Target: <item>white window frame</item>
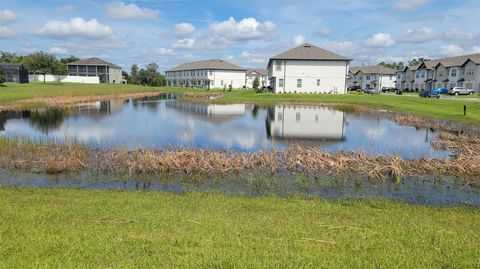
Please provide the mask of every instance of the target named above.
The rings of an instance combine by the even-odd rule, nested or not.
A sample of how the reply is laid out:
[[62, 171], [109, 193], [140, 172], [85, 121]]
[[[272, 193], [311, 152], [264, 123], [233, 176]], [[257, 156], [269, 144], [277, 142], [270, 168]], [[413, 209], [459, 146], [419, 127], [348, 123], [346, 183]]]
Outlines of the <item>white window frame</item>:
[[276, 60], [275, 63], [275, 71], [282, 71], [282, 62], [280, 60]]
[[302, 88], [303, 81], [301, 80], [303, 79], [297, 79], [297, 88]]
[[279, 87], [284, 87], [284, 79], [279, 79]]

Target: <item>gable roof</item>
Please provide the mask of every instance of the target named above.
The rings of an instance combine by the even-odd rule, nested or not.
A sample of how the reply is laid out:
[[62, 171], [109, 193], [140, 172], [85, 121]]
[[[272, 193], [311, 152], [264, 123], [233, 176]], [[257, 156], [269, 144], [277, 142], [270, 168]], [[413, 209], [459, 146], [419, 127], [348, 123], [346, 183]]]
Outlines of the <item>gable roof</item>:
[[289, 50], [285, 52], [270, 58], [270, 62], [272, 60], [319, 60], [340, 61], [350, 61], [351, 59], [345, 57], [327, 50], [318, 47], [307, 43], [304, 44]]
[[267, 74], [267, 73], [266, 69], [250, 68], [251, 69], [247, 69], [246, 73], [249, 74], [253, 72], [255, 72], [263, 76], [266, 76]]
[[354, 73], [352, 74], [358, 74], [356, 73], [361, 72], [365, 74], [378, 74], [391, 75], [395, 75], [397, 70], [390, 68], [389, 68], [382, 66], [361, 66], [359, 67], [354, 67], [350, 68], [350, 72]]
[[105, 61], [99, 58], [93, 57], [94, 58], [89, 58], [73, 62], [69, 63], [66, 64], [69, 65], [89, 65], [108, 66], [118, 68], [122, 69], [121, 68], [121, 67], [112, 63]]
[[228, 70], [238, 70], [242, 71], [246, 70], [246, 69], [220, 59], [213, 59], [209, 60], [206, 60], [186, 63], [176, 66], [166, 71], [182, 71], [186, 70], [207, 69]]

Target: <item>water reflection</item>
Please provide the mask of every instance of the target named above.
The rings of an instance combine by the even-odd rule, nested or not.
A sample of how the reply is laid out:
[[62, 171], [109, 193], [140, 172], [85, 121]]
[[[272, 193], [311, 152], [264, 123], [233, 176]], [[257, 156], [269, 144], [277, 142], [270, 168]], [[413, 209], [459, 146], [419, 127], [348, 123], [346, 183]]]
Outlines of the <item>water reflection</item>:
[[0, 135], [10, 137], [22, 137], [42, 141], [53, 139], [59, 142], [64, 141], [67, 130], [72, 139], [104, 148], [124, 147], [128, 149], [135, 149], [140, 147], [169, 148], [191, 147], [202, 149], [229, 150], [243, 152], [275, 149], [286, 150], [293, 142], [321, 148], [331, 152], [340, 150], [353, 151], [361, 150], [369, 154], [398, 154], [404, 158], [435, 157], [448, 157], [450, 152], [433, 149], [431, 143], [439, 135], [433, 130], [404, 126], [377, 114], [363, 114], [349, 113], [329, 108], [312, 106], [290, 106], [278, 105], [270, 108], [241, 104], [213, 104], [184, 102], [177, 100], [175, 96], [163, 95], [158, 97], [135, 99], [92, 102], [65, 109], [56, 108], [18, 112], [8, 111], [0, 112]]
[[343, 141], [345, 138], [345, 113], [340, 111], [329, 108], [309, 106], [277, 106], [268, 109], [266, 124], [266, 128], [268, 137], [273, 137], [279, 139], [289, 139], [330, 140]]

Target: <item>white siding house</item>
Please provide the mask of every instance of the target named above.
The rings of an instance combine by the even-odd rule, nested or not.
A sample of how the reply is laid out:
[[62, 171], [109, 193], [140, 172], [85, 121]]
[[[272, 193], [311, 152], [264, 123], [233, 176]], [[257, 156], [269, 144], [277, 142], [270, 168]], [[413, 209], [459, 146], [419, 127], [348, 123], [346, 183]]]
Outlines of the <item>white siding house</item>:
[[371, 89], [380, 90], [384, 87], [395, 87], [396, 75], [396, 70], [389, 68], [381, 66], [363, 66], [361, 67], [354, 67], [350, 68], [349, 74], [347, 80], [347, 87], [355, 86], [359, 86], [363, 89]]
[[168, 86], [183, 87], [192, 87], [208, 89], [216, 89], [243, 88], [245, 85], [246, 73], [246, 69], [219, 59], [215, 59], [211, 60], [200, 61], [183, 64], [170, 69], [165, 72], [166, 81]]
[[259, 86], [262, 87], [268, 87], [269, 85], [268, 77], [267, 75], [267, 71], [264, 69], [247, 69], [246, 74], [246, 88], [253, 88], [253, 82], [257, 76], [259, 79]]
[[346, 93], [346, 79], [348, 71], [350, 59], [334, 53], [309, 44], [304, 44], [269, 59], [268, 68], [268, 74], [270, 86], [275, 93], [333, 93], [342, 94]]

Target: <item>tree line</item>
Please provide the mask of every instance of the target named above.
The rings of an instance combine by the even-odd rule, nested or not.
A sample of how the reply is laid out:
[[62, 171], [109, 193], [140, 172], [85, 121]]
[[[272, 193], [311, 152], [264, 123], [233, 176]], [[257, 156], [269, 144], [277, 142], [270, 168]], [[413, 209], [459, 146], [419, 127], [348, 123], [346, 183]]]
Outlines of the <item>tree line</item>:
[[[26, 69], [35, 74], [50, 74], [59, 76], [68, 74], [67, 64], [72, 62], [79, 61], [79, 58], [72, 55], [68, 57], [57, 59], [55, 55], [40, 51], [25, 56], [7, 52], [0, 52], [0, 63], [6, 62], [7, 63], [18, 63], [23, 65]], [[135, 84], [147, 86], [165, 86], [166, 84], [165, 76], [159, 72], [158, 64], [154, 63], [151, 63], [140, 69], [136, 64], [132, 65], [130, 74], [122, 70], [122, 74], [129, 84]], [[0, 83], [4, 82], [5, 78], [2, 71], [0, 69]], [[45, 82], [45, 75], [44, 77], [44, 84]]]
[[391, 68], [397, 70], [401, 70], [405, 68], [407, 66], [412, 66], [420, 64], [431, 59], [426, 58], [414, 58], [406, 63], [402, 62], [404, 61], [396, 62], [385, 62], [383, 61], [378, 64], [379, 66], [383, 66], [389, 68]]

